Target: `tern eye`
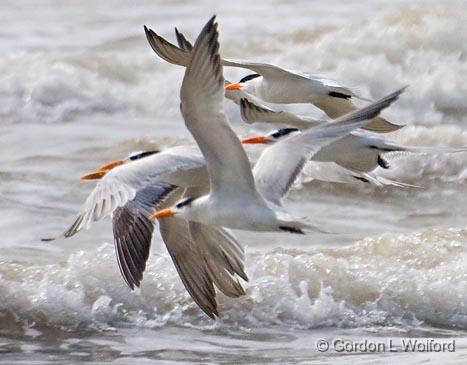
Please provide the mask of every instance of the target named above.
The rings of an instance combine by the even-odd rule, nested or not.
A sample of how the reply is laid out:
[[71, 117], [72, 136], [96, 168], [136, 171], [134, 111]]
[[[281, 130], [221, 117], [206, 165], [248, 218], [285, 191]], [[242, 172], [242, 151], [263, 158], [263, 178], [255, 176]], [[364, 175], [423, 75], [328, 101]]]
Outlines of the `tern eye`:
[[295, 132], [299, 130], [296, 128], [284, 128], [278, 130], [274, 133], [271, 136], [274, 138], [279, 138], [287, 135], [293, 132]]

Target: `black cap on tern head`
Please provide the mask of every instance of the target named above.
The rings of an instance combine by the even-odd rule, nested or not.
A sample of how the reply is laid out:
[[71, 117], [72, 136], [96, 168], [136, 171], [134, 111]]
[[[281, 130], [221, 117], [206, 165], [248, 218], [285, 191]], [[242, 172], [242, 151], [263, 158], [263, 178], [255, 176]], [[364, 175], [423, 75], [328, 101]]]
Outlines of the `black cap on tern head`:
[[255, 74], [250, 74], [246, 76], [241, 79], [240, 79], [239, 83], [243, 83], [256, 78], [261, 76], [261, 75], [254, 73]]
[[155, 150], [151, 150], [149, 151], [138, 152], [131, 154], [128, 158], [129, 160], [134, 161], [138, 160], [143, 158], [160, 152], [161, 151]]
[[293, 132], [300, 131], [296, 128], [284, 128], [280, 129], [271, 134], [272, 137], [275, 138], [279, 138], [287, 135]]

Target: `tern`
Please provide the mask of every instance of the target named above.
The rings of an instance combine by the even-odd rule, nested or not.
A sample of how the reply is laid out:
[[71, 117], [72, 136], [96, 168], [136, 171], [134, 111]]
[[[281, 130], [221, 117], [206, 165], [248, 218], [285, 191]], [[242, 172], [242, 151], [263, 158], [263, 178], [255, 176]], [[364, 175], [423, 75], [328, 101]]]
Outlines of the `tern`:
[[[238, 104], [240, 98], [246, 98], [258, 104], [262, 100], [267, 102], [279, 104], [300, 103], [311, 103], [323, 111], [331, 118], [336, 118], [358, 109], [352, 102], [354, 98], [370, 101], [358, 95], [350, 88], [338, 81], [304, 72], [290, 70], [271, 64], [238, 60], [231, 60], [222, 58], [221, 62], [223, 66], [235, 67], [248, 69], [255, 72], [244, 77], [237, 83], [227, 82], [225, 96]], [[189, 62], [192, 45], [176, 27], [176, 34], [179, 47], [166, 40], [151, 29], [144, 27], [147, 39], [152, 49], [163, 59], [170, 63], [187, 67]], [[392, 123], [379, 116], [369, 123], [361, 128], [380, 133], [388, 133], [399, 129], [404, 126]]]
[[177, 216], [189, 221], [231, 228], [258, 231], [285, 231], [293, 233], [304, 233], [303, 229], [311, 227], [306, 223], [292, 217], [282, 209], [282, 199], [288, 191], [306, 162], [323, 147], [343, 137], [352, 131], [363, 126], [378, 115], [380, 111], [396, 100], [403, 90], [398, 91], [356, 112], [338, 119], [336, 123], [319, 126], [275, 144], [262, 153], [252, 172], [248, 158], [238, 138], [229, 125], [223, 110], [224, 81], [219, 50], [217, 24], [213, 16], [204, 27], [197, 39], [190, 53], [190, 60], [186, 68], [180, 94], [181, 101], [180, 108], [187, 128], [193, 136], [205, 158], [210, 182], [209, 194], [198, 197], [188, 197], [171, 207], [155, 211], [149, 218], [154, 220]]
[[[366, 131], [356, 130], [341, 139], [324, 147], [313, 156], [312, 160], [322, 162], [334, 162], [349, 170], [367, 173], [379, 167], [387, 170], [390, 166], [389, 162], [384, 158], [384, 154], [397, 152], [412, 153], [452, 153], [465, 152], [467, 148], [435, 147], [416, 147], [402, 146], [394, 142], [389, 141], [380, 135]], [[284, 128], [271, 132], [266, 135], [247, 138], [242, 140], [243, 145], [255, 143], [264, 144], [274, 143], [294, 135], [299, 134], [304, 130], [321, 125], [326, 122], [320, 121], [304, 116], [285, 111], [278, 111], [263, 105], [257, 105], [250, 100], [242, 99], [240, 105], [242, 118], [248, 123], [261, 122], [276, 124], [286, 124], [293, 128]]]
[[[131, 154], [128, 158], [111, 162], [103, 165], [96, 170], [83, 176], [82, 180], [99, 180], [84, 204], [84, 208], [71, 226], [62, 236], [66, 238], [71, 237], [83, 229], [87, 229], [108, 215], [112, 215], [112, 224], [118, 265], [125, 281], [131, 289], [139, 287], [149, 254], [154, 226], [148, 218], [155, 206], [162, 207], [173, 204], [182, 198], [185, 189], [192, 194], [205, 191], [203, 186], [209, 186], [203, 157], [196, 146], [177, 146], [161, 151], [147, 151]], [[214, 285], [227, 296], [236, 297], [246, 294], [235, 276], [238, 276], [247, 282], [248, 278], [244, 270], [244, 249], [227, 229], [184, 220], [174, 217], [160, 222], [159, 229], [164, 242], [185, 287], [192, 298], [205, 313], [212, 318], [218, 315], [216, 296]]]

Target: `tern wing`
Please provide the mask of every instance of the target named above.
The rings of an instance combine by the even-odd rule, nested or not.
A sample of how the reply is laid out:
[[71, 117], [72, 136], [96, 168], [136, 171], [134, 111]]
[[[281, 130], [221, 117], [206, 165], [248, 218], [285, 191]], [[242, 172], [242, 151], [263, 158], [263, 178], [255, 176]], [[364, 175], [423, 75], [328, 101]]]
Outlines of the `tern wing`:
[[84, 228], [88, 229], [94, 223], [99, 221], [113, 212], [118, 207], [123, 207], [127, 202], [132, 200], [140, 189], [156, 184], [164, 180], [164, 177], [169, 176], [174, 180], [181, 180], [179, 179], [173, 179], [173, 175], [179, 173], [188, 182], [190, 175], [190, 171], [197, 172], [200, 167], [204, 166], [204, 159], [199, 150], [196, 146], [177, 146], [156, 154], [115, 168], [105, 175], [97, 184], [86, 200], [81, 212], [70, 227], [61, 235], [66, 238], [72, 236]]
[[[301, 129], [306, 129], [326, 122], [313, 119], [308, 117], [297, 115], [291, 112], [274, 110], [255, 100], [249, 97], [250, 100], [240, 101], [242, 118], [248, 123], [258, 122], [275, 123], [283, 123]], [[357, 110], [350, 100], [335, 98], [331, 101], [329, 97], [324, 97], [316, 100], [314, 104], [324, 111], [332, 118], [337, 118], [353, 111]], [[378, 133], [388, 133], [399, 129], [403, 127], [389, 122], [380, 116], [378, 116], [369, 123], [361, 128]]]
[[145, 33], [148, 41], [151, 47], [156, 54], [163, 59], [168, 62], [173, 64], [187, 67], [189, 63], [190, 59], [190, 51], [182, 49], [169, 42], [160, 36], [151, 29], [148, 29], [145, 25], [144, 27]]
[[[190, 53], [193, 49], [191, 44], [182, 33], [175, 28], [177, 40], [179, 47], [178, 47], [165, 39], [152, 30], [144, 26], [145, 34], [150, 45], [154, 52], [167, 62], [187, 67], [190, 59]], [[249, 69], [258, 73], [264, 76], [270, 75], [276, 77], [281, 75], [297, 75], [293, 72], [288, 71], [277, 66], [262, 63], [242, 61], [221, 59], [220, 61], [222, 65]]]
[[[192, 45], [180, 31], [176, 30], [177, 41], [180, 47], [180, 48], [163, 38], [152, 30], [145, 27], [146, 36], [154, 52], [159, 55], [159, 57], [172, 64], [187, 67], [190, 57], [190, 53], [192, 49]], [[225, 97], [239, 105], [240, 99], [244, 98], [253, 101], [257, 104], [262, 105], [260, 99], [241, 90], [225, 90]], [[225, 79], [224, 84], [228, 85], [232, 83]]]
[[149, 255], [154, 227], [152, 222], [147, 218], [155, 207], [161, 206], [165, 200], [176, 188], [175, 186], [161, 183], [153, 186], [147, 187], [138, 191], [133, 200], [127, 202], [124, 206], [115, 208], [112, 218], [113, 232], [118, 264], [122, 275], [128, 286], [132, 289], [140, 285]]
[[199, 307], [210, 317], [214, 319], [218, 314], [215, 288], [209, 270], [202, 255], [192, 241], [188, 224], [185, 220], [174, 217], [169, 217], [159, 221], [161, 235], [178, 273], [187, 291]]
[[244, 250], [242, 246], [236, 239], [231, 232], [224, 228], [216, 227], [190, 221], [189, 226], [191, 235], [199, 250], [205, 259], [206, 265], [215, 284], [224, 294], [230, 297], [238, 297], [245, 294], [244, 289], [235, 277], [236, 274], [244, 280], [248, 282], [248, 278], [244, 270]]
[[274, 110], [264, 105], [258, 105], [258, 104], [246, 99], [240, 99], [240, 105], [241, 115], [244, 121], [248, 123], [261, 122], [276, 124], [286, 124], [301, 129], [307, 129], [326, 122], [302, 117], [286, 111], [280, 111]]
[[193, 48], [193, 46], [189, 40], [175, 27], [175, 30], [177, 41], [178, 44], [181, 49], [186, 51], [191, 52]]
[[376, 102], [366, 107], [337, 119], [335, 123], [322, 125], [305, 131], [298, 135], [293, 136], [277, 143], [266, 149], [260, 157], [253, 170], [256, 181], [257, 188], [263, 197], [275, 204], [280, 206], [282, 203], [282, 198], [286, 195], [296, 178], [303, 168], [306, 162], [317, 152], [323, 147], [342, 138], [355, 129], [362, 127], [398, 98], [405, 88], [399, 90]]
[[222, 65], [225, 66], [241, 68], [248, 69], [255, 72], [260, 75], [267, 79], [280, 79], [285, 77], [287, 78], [310, 79], [307, 75], [303, 74], [293, 71], [285, 69], [275, 65], [264, 63], [239, 60], [226, 59], [222, 59]]
[[[302, 72], [288, 70], [275, 65], [264, 63], [239, 60], [225, 59], [219, 60], [223, 66], [237, 67], [251, 70], [261, 75], [266, 78], [275, 78], [290, 77], [313, 80], [334, 90], [335, 89], [350, 96], [355, 96], [352, 91], [341, 84], [337, 81], [317, 76]], [[193, 46], [181, 32], [175, 27], [176, 38], [179, 48], [145, 26], [144, 28], [148, 41], [155, 53], [168, 62], [187, 67]]]
[[196, 40], [189, 65], [186, 70], [181, 90], [181, 109], [186, 125], [198, 144], [205, 158], [210, 179], [211, 193], [223, 195], [237, 195], [243, 193], [256, 196], [255, 185], [248, 158], [238, 138], [229, 125], [226, 119], [223, 108], [224, 86], [224, 80], [220, 63], [217, 23], [216, 24], [214, 16], [205, 26]]
[[[329, 117], [334, 119], [357, 110], [357, 107], [353, 104], [351, 100], [347, 98], [331, 98], [327, 96], [322, 97], [318, 98], [312, 103], [317, 107], [324, 111]], [[387, 133], [395, 131], [402, 128], [404, 125], [398, 125], [390, 122], [380, 116], [378, 116], [369, 123], [362, 128], [376, 133]]]

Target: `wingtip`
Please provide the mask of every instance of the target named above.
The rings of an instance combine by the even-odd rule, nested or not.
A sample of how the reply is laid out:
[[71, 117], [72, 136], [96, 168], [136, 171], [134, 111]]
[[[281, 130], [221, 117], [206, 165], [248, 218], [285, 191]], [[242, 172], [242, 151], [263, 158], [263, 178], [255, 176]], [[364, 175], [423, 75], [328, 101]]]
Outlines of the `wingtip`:
[[405, 85], [402, 87], [397, 91], [399, 95], [403, 93], [403, 91], [404, 93], [406, 89], [409, 88], [410, 85], [408, 84], [406, 85]]
[[394, 92], [391, 94], [389, 95], [397, 99], [409, 86], [410, 85], [406, 85], [398, 89]]
[[148, 40], [149, 42], [150, 40], [152, 30], [145, 25], [143, 26], [145, 34]]
[[[249, 282], [249, 279], [247, 274], [243, 271], [239, 272], [241, 273], [237, 273], [245, 282]], [[243, 290], [243, 287], [242, 288]]]
[[216, 15], [213, 15], [208, 21], [206, 24], [204, 28], [206, 31], [207, 32], [212, 32], [217, 30], [217, 25], [218, 25], [216, 21]]
[[217, 302], [214, 297], [214, 301], [209, 304], [211, 305], [206, 306], [199, 303], [192, 297], [199, 309], [209, 317], [215, 321], [219, 317], [219, 313], [217, 305]]
[[214, 23], [216, 19], [216, 15], [215, 14], [209, 19], [208, 23]]
[[216, 321], [218, 316], [218, 313], [213, 311], [212, 313], [210, 312], [204, 311], [205, 314], [213, 320]]
[[40, 241], [43, 242], [50, 242], [56, 240], [55, 236], [54, 238], [41, 238]]

